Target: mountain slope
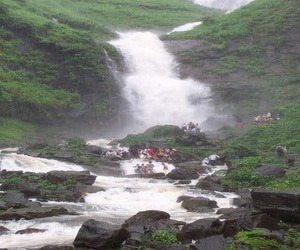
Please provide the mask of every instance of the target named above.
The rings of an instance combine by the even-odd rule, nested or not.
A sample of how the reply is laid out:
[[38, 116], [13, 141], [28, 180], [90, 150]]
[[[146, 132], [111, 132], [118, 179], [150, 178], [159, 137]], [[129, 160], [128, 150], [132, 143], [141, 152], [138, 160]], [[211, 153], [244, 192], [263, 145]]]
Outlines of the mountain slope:
[[117, 122], [116, 118], [120, 117], [120, 102], [121, 98], [119, 86], [115, 83], [110, 71], [108, 63], [108, 56], [118, 62], [121, 70], [121, 59], [113, 47], [105, 42], [110, 39], [116, 37], [115, 29], [150, 28], [162, 30], [190, 21], [199, 19], [205, 16], [215, 16], [222, 12], [197, 6], [188, 1], [177, 0], [172, 2], [152, 0], [145, 3], [130, 1], [113, 0], [104, 2], [100, 0], [83, 2], [70, 0], [61, 1], [57, 0], [49, 1], [21, 0], [3, 0], [0, 4], [0, 24], [1, 59], [0, 70], [1, 74], [0, 91], [0, 117], [12, 118], [40, 125], [63, 125], [69, 128], [82, 127], [99, 129], [99, 127]]
[[167, 42], [171, 50], [176, 53], [181, 63], [183, 76], [192, 76], [201, 81], [210, 83], [220, 99], [220, 103], [222, 107], [226, 106], [234, 112], [245, 116], [259, 112], [267, 112], [274, 106], [288, 102], [297, 102], [300, 91], [299, 85], [300, 77], [299, 69], [300, 37], [300, 3], [296, 0], [257, 0], [229, 14], [213, 19], [207, 19], [205, 23], [191, 31], [172, 34], [164, 39], [175, 40], [180, 40]]

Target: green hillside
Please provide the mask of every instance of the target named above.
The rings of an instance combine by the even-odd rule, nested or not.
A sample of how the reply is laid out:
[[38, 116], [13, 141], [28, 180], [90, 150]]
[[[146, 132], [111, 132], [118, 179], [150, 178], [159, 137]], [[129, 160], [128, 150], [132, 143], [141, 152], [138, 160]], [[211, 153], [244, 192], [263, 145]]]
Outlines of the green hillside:
[[[233, 186], [264, 187], [286, 189], [299, 186], [300, 182], [299, 160], [300, 150], [300, 135], [299, 131], [300, 117], [300, 73], [299, 69], [300, 37], [300, 2], [296, 0], [257, 0], [229, 14], [207, 20], [201, 25], [191, 31], [171, 34], [163, 39], [172, 40], [199, 40], [199, 47], [203, 50], [182, 50], [177, 56], [181, 60], [183, 69], [187, 64], [194, 67], [193, 71], [198, 70], [198, 75], [212, 75], [212, 87], [220, 98], [219, 107], [230, 107], [232, 112], [242, 120], [242, 128], [238, 129], [224, 128], [223, 133], [227, 131], [227, 136], [218, 150], [229, 159], [234, 159], [232, 170], [227, 177], [227, 182]], [[264, 164], [275, 164], [287, 170], [287, 176], [281, 179], [263, 177], [254, 170]], [[277, 145], [287, 146], [288, 151], [297, 154], [295, 167], [287, 167], [286, 158], [278, 158], [275, 151]], [[261, 114], [270, 112], [274, 115], [279, 114], [282, 120], [256, 125], [254, 123], [254, 116]]]
[[[115, 30], [130, 29], [153, 29], [163, 31], [190, 21], [198, 20], [205, 17], [219, 15], [220, 11], [212, 10], [195, 5], [188, 1], [159, 1], [155, 0], [144, 2], [116, 0], [106, 1], [87, 1], [55, 0], [51, 1], [19, 0], [3, 0], [0, 4], [0, 40], [1, 44], [0, 85], [0, 117], [9, 118], [40, 125], [63, 124], [72, 118], [69, 114], [76, 112], [82, 115], [73, 122], [89, 124], [96, 120], [99, 126], [103, 120], [116, 116], [118, 112], [118, 86], [107, 77], [108, 71], [106, 64], [106, 52], [112, 58], [118, 60], [116, 51], [105, 41], [116, 37]], [[4, 137], [0, 137], [0, 141], [4, 141]]]

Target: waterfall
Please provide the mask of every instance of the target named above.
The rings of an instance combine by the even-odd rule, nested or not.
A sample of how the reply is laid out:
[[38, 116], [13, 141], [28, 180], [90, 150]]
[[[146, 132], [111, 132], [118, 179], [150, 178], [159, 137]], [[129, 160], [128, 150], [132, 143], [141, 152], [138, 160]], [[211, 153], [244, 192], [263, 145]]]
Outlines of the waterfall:
[[119, 33], [120, 39], [109, 42], [119, 49], [125, 58], [126, 64], [128, 68], [128, 72], [124, 77], [124, 97], [128, 100], [130, 107], [129, 113], [133, 116], [131, 128], [134, 130], [141, 131], [155, 125], [163, 125], [167, 124], [178, 125], [191, 121], [196, 123], [200, 123], [206, 120], [211, 114], [214, 111], [209, 103], [210, 89], [202, 83], [189, 79], [181, 79], [176, 72], [176, 62], [172, 55], [166, 51], [163, 43], [156, 34], [149, 32], [132, 31], [128, 32]]
[[194, 2], [194, 3], [205, 6], [213, 8], [221, 9], [225, 10], [232, 11], [245, 5], [253, 1], [254, 0], [193, 0]]

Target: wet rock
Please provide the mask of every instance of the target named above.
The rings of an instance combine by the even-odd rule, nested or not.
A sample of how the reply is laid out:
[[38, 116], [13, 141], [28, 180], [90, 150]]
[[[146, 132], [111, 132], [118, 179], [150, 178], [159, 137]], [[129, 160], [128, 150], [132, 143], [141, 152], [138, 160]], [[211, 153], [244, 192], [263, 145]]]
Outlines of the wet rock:
[[19, 230], [15, 233], [18, 234], [26, 234], [39, 233], [47, 231], [46, 229], [30, 228], [25, 228], [27, 229]]
[[50, 217], [55, 216], [63, 215], [74, 214], [65, 208], [61, 207], [39, 207], [35, 208], [26, 208], [14, 209], [10, 209], [0, 214], [0, 220], [16, 220], [23, 219], [28, 220], [38, 218]]
[[209, 199], [205, 197], [199, 197], [201, 196], [189, 199], [183, 201], [181, 205], [186, 209], [190, 212], [210, 212], [214, 211], [213, 208], [217, 208], [217, 202]]
[[123, 227], [136, 226], [144, 225], [152, 222], [164, 219], [170, 219], [170, 214], [167, 213], [167, 212], [156, 210], [149, 210], [145, 211], [141, 211], [139, 212], [135, 215], [126, 220], [125, 221], [123, 225], [122, 224]]
[[28, 201], [22, 193], [13, 191], [15, 192], [7, 192], [3, 197], [3, 201], [6, 202], [6, 207], [9, 208], [24, 208], [27, 201]]
[[272, 231], [279, 230], [279, 220], [270, 216], [271, 215], [265, 214], [258, 214], [260, 215], [256, 215], [252, 216], [253, 226], [256, 228], [263, 228], [268, 229]]
[[182, 228], [181, 232], [177, 235], [179, 239], [183, 241], [184, 242], [188, 242], [192, 240], [196, 240], [205, 238], [210, 236], [219, 235], [223, 233], [224, 226], [220, 220], [215, 218], [208, 218], [206, 219], [200, 219], [186, 225]]
[[76, 180], [76, 182], [87, 185], [91, 185], [95, 182], [96, 176], [92, 175], [91, 175], [89, 171], [51, 171], [46, 174], [46, 176], [47, 180], [52, 183], [57, 184], [72, 179]]
[[253, 190], [251, 193], [254, 208], [258, 209], [264, 213], [266, 213], [273, 217], [288, 222], [300, 223], [300, 190], [296, 190], [293, 192], [281, 192], [261, 190]]
[[197, 240], [195, 244], [191, 245], [190, 248], [192, 250], [222, 250], [226, 249], [227, 245], [228, 245], [226, 239], [222, 236], [224, 235], [215, 235], [213, 236], [207, 237], [200, 240]]
[[234, 219], [243, 218], [250, 218], [252, 211], [246, 208], [222, 208], [217, 211], [217, 214], [223, 214], [218, 218], [223, 219], [230, 220]]
[[7, 234], [11, 231], [9, 229], [3, 226], [0, 226], [0, 236], [6, 234]]
[[273, 164], [268, 164], [266, 165], [265, 165], [256, 169], [257, 172], [265, 176], [273, 177], [277, 178], [281, 178], [285, 176], [286, 170], [284, 168], [277, 166]]
[[73, 243], [75, 247], [83, 247], [95, 249], [116, 249], [120, 248], [122, 243], [129, 237], [129, 232], [125, 228], [121, 228], [118, 226], [113, 225], [103, 222], [96, 221], [91, 219], [85, 222], [81, 227]]

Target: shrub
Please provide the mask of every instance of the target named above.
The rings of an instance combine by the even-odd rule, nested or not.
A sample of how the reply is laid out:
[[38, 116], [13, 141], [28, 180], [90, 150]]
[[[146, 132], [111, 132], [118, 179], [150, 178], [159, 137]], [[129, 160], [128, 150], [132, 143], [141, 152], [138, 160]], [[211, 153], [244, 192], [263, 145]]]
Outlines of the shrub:
[[177, 229], [173, 228], [174, 229], [170, 229], [158, 230], [152, 233], [151, 238], [154, 242], [155, 241], [161, 242], [168, 245], [173, 244], [178, 244], [181, 242], [177, 239], [176, 234], [178, 231]]

